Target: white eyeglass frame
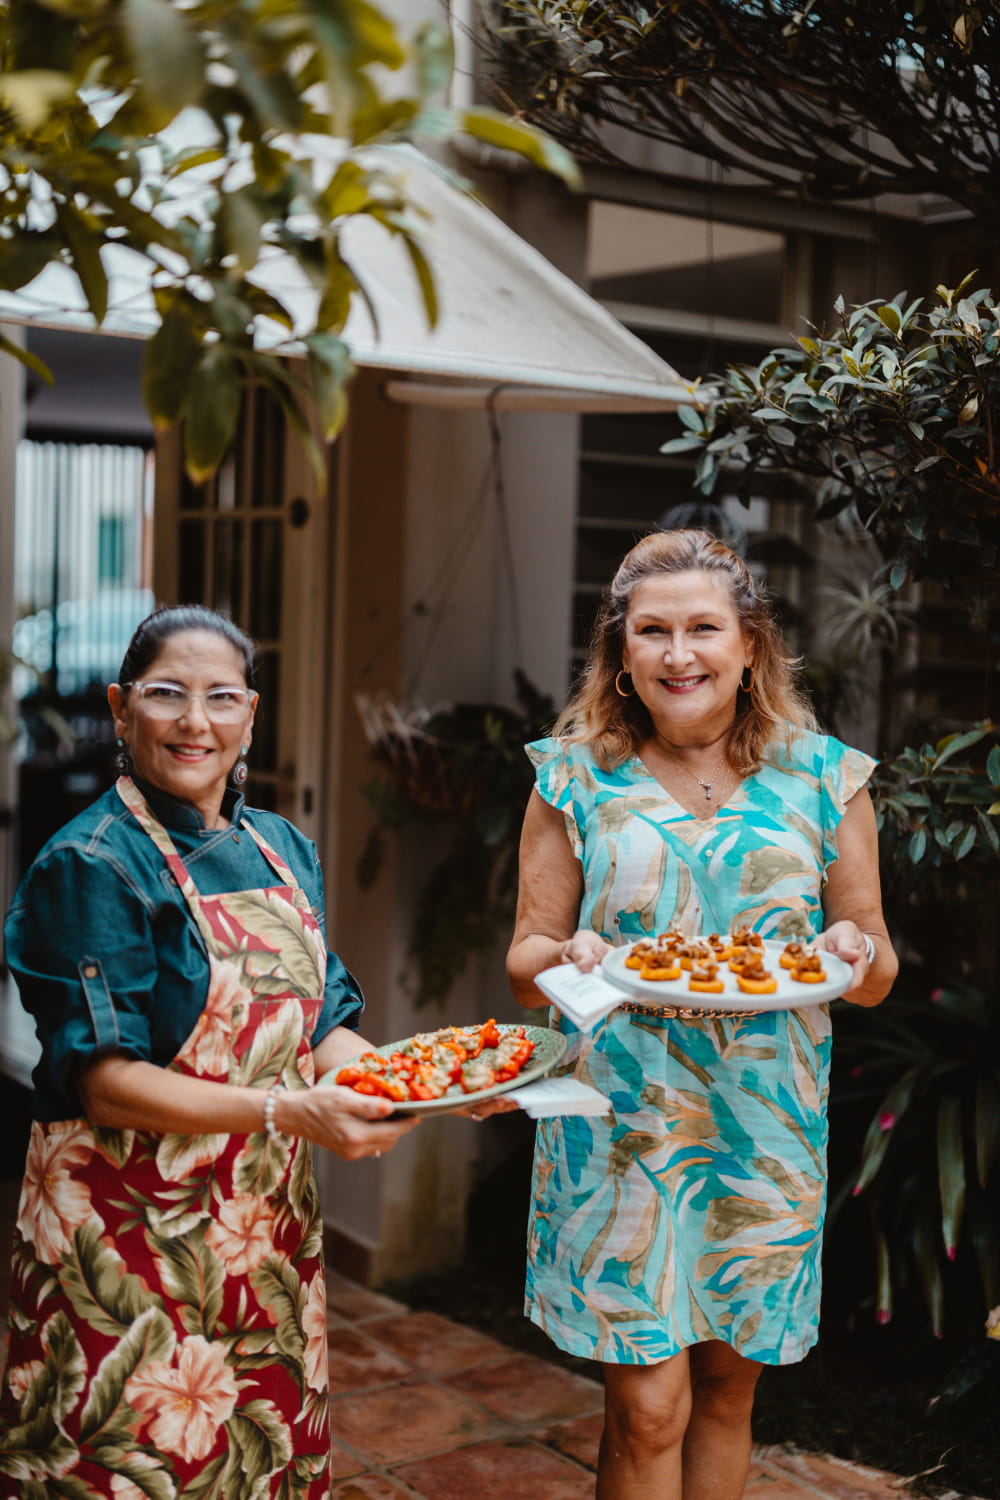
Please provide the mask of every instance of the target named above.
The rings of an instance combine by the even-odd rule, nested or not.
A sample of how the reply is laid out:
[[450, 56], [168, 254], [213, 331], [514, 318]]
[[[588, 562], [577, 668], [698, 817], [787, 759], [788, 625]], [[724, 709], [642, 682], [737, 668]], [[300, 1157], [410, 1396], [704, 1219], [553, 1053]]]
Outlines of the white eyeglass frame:
[[[248, 687], [220, 685], [203, 693], [193, 692], [176, 683], [156, 679], [147, 681], [140, 680], [120, 685], [123, 691], [135, 689], [140, 702], [146, 706], [146, 694], [153, 688], [167, 689], [180, 695], [184, 701], [177, 714], [168, 716], [174, 719], [183, 718], [193, 699], [200, 701], [207, 718], [214, 722], [208, 699], [215, 693], [226, 693], [238, 695], [244, 699], [244, 714], [255, 710], [260, 694]], [[224, 718], [217, 722], [239, 723], [240, 714], [232, 719]]]

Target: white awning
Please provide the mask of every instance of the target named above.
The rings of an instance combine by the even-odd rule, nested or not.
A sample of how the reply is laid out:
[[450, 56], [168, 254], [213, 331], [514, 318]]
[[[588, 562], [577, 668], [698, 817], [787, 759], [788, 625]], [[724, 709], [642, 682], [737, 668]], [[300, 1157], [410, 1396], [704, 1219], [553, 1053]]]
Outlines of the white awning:
[[[440, 307], [438, 324], [429, 330], [423, 303], [405, 247], [370, 219], [359, 215], [344, 228], [343, 253], [367, 289], [377, 317], [377, 329], [362, 298], [356, 298], [344, 337], [357, 364], [402, 374], [387, 387], [394, 399], [454, 406], [494, 404], [505, 409], [664, 411], [690, 399], [690, 387], [637, 337], [429, 159], [411, 147], [377, 147], [363, 154], [405, 179], [405, 190], [424, 235], [426, 253], [435, 275]], [[53, 264], [18, 294], [0, 293], [0, 319], [52, 327], [96, 329], [74, 278], [65, 266]], [[144, 266], [131, 252], [110, 247], [103, 254], [110, 281], [110, 305], [102, 331], [145, 337], [157, 326]], [[298, 333], [311, 328], [318, 295], [290, 256], [272, 250], [254, 273], [254, 279], [279, 296], [292, 313]], [[320, 142], [309, 140], [311, 154], [326, 147], [332, 165], [342, 152], [337, 142]], [[287, 331], [273, 324], [273, 345], [287, 340]]]

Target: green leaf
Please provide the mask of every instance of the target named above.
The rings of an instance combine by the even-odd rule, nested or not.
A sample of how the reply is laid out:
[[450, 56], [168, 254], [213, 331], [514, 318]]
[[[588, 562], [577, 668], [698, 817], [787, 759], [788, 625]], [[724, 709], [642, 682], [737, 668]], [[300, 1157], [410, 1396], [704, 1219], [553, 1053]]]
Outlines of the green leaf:
[[974, 824], [968, 824], [962, 834], [953, 847], [953, 851], [956, 861], [963, 859], [972, 849], [976, 841], [976, 828]]
[[572, 157], [565, 149], [543, 133], [492, 110], [479, 108], [459, 112], [459, 127], [475, 138], [497, 148], [516, 152], [540, 168], [553, 174], [575, 189], [581, 185], [580, 173]]
[[894, 335], [898, 336], [901, 330], [902, 322], [899, 309], [890, 303], [876, 308], [877, 316], [882, 322]]
[[80, 1440], [94, 1443], [98, 1447], [126, 1440], [134, 1426], [135, 1415], [129, 1407], [124, 1394], [126, 1381], [149, 1360], [170, 1361], [176, 1341], [171, 1319], [162, 1309], [152, 1307], [143, 1313], [104, 1359], [92, 1377], [88, 1390], [87, 1401], [80, 1419]]
[[242, 402], [242, 387], [237, 362], [222, 348], [214, 345], [203, 352], [188, 383], [183, 405], [185, 467], [191, 480], [196, 485], [205, 482], [215, 472], [229, 448], [235, 432]]
[[275, 1325], [275, 1339], [280, 1352], [300, 1366], [305, 1346], [302, 1319], [304, 1304], [304, 1288], [300, 1276], [291, 1264], [277, 1256], [270, 1256], [255, 1270], [250, 1273], [250, 1280], [259, 1301]]
[[292, 1453], [291, 1435], [284, 1420], [272, 1402], [258, 1399], [246, 1402], [224, 1423], [230, 1439], [230, 1457], [222, 1492], [235, 1494], [255, 1492], [256, 1486], [268, 1476], [283, 1471], [290, 1462]]
[[162, 1307], [161, 1299], [151, 1291], [143, 1278], [128, 1272], [118, 1251], [102, 1241], [99, 1227], [92, 1222], [76, 1230], [70, 1252], [64, 1257], [61, 1274], [62, 1284], [78, 1316], [97, 1332], [117, 1338], [126, 1332], [141, 1314], [152, 1308]]
[[[310, 373], [322, 430], [327, 441], [333, 441], [340, 432], [347, 413], [347, 400], [346, 387], [353, 373], [347, 346], [330, 335], [317, 334], [306, 337]], [[336, 352], [326, 346], [336, 345]], [[323, 339], [325, 347], [318, 347]]]
[[188, 383], [201, 355], [201, 341], [184, 309], [176, 301], [166, 309], [159, 328], [144, 346], [142, 360], [142, 379], [144, 400], [155, 428], [161, 430], [178, 420], [183, 406]]
[[223, 1264], [205, 1242], [205, 1225], [181, 1237], [150, 1234], [150, 1244], [160, 1261], [164, 1292], [182, 1306], [181, 1318], [188, 1334], [200, 1334], [209, 1339], [215, 1336], [222, 1310], [225, 1275]]
[[54, 377], [48, 365], [36, 354], [0, 332], [0, 351], [11, 355], [27, 368], [31, 370], [38, 375], [51, 387], [54, 382]]
[[435, 279], [429, 262], [415, 236], [404, 232], [403, 240], [418, 281], [429, 326], [433, 328], [438, 321], [439, 309]]
[[935, 1336], [942, 1337], [944, 1324], [944, 1291], [935, 1239], [932, 1211], [926, 1204], [918, 1214], [913, 1237], [913, 1247], [925, 1299], [930, 1315]]
[[204, 60], [196, 34], [186, 19], [189, 11], [166, 0], [123, 0], [121, 14], [143, 96], [167, 117], [163, 124], [187, 105], [196, 103], [202, 93], [205, 75]]
[[991, 731], [989, 726], [983, 725], [971, 730], [947, 736], [936, 745], [937, 754], [932, 767], [933, 772], [937, 770], [956, 754], [978, 743]]
[[6, 290], [15, 291], [28, 284], [46, 268], [59, 255], [60, 241], [54, 232], [26, 230], [19, 233], [9, 240], [0, 240], [0, 287]]
[[937, 1143], [938, 1179], [942, 1216], [942, 1235], [949, 1259], [955, 1259], [965, 1201], [966, 1183], [962, 1129], [962, 1100], [959, 1095], [951, 1094], [943, 1098], [939, 1107], [937, 1121]]
[[108, 279], [100, 258], [102, 234], [70, 203], [58, 203], [56, 207], [56, 219], [69, 249], [75, 271], [79, 279], [90, 310], [97, 323], [102, 323], [107, 313], [108, 299]]
[[857, 1195], [870, 1184], [877, 1174], [884, 1159], [897, 1124], [907, 1109], [924, 1070], [924, 1064], [918, 1064], [907, 1071], [890, 1089], [870, 1125], [862, 1148], [861, 1167], [854, 1191]]
[[992, 749], [987, 757], [986, 768], [987, 775], [991, 783], [995, 786], [1000, 786], [1000, 745], [996, 745]]
[[218, 209], [218, 221], [224, 255], [232, 256], [242, 271], [249, 272], [255, 267], [259, 258], [262, 232], [268, 216], [255, 187], [246, 186], [233, 193], [223, 195]]
[[911, 836], [908, 845], [909, 858], [913, 864], [919, 864], [925, 855], [927, 843], [927, 834], [925, 828], [919, 828]]
[[984, 1074], [978, 1080], [975, 1108], [976, 1171], [980, 1184], [985, 1187], [1000, 1149], [1000, 1088], [994, 1078]]
[[55, 106], [71, 98], [75, 93], [75, 84], [71, 75], [47, 69], [27, 69], [0, 72], [0, 99], [26, 132], [33, 132], [45, 125]]

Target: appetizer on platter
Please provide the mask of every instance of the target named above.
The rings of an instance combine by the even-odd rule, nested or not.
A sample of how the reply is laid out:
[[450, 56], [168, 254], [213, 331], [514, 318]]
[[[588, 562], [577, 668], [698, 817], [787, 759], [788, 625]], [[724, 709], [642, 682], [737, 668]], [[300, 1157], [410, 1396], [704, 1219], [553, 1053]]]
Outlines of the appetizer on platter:
[[361, 1093], [385, 1097], [399, 1103], [439, 1099], [456, 1083], [464, 1093], [474, 1093], [519, 1076], [535, 1049], [535, 1043], [527, 1037], [524, 1026], [505, 1027], [502, 1033], [492, 1019], [476, 1027], [443, 1027], [433, 1032], [419, 1033], [401, 1044], [390, 1056], [374, 1052], [363, 1053], [338, 1071], [333, 1082]]

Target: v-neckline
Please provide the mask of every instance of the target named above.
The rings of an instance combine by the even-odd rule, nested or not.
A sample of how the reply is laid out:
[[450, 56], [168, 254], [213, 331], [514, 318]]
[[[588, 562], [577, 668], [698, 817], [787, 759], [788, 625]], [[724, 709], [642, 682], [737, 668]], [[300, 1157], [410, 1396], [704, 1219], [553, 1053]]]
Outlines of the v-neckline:
[[700, 817], [691, 811], [665, 786], [637, 752], [630, 757], [630, 762], [641, 769], [643, 775], [654, 783], [664, 796], [690, 820], [700, 826], [709, 827], [726, 810], [736, 811], [732, 806], [732, 800], [742, 792], [745, 778], [739, 778], [727, 796], [726, 801], [722, 803], [707, 817]]

